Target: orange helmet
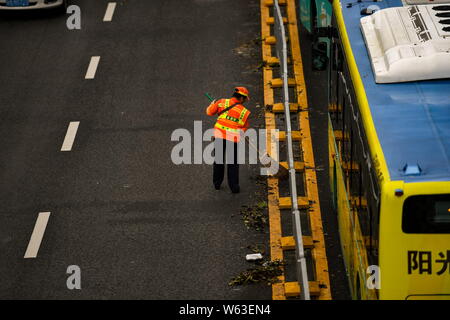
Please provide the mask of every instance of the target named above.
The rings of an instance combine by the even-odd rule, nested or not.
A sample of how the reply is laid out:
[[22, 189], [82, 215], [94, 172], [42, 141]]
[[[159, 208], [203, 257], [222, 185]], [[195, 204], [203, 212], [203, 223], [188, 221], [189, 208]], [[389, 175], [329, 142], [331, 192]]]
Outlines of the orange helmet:
[[250, 100], [249, 91], [244, 87], [237, 87], [233, 90], [235, 90], [235, 93], [237, 93], [243, 96], [247, 97], [248, 100]]

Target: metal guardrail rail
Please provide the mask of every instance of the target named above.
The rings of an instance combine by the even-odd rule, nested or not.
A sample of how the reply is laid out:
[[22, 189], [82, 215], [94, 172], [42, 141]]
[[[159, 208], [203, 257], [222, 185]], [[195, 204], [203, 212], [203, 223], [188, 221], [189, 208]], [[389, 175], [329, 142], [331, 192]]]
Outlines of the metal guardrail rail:
[[304, 300], [310, 300], [310, 296], [307, 269], [301, 224], [300, 213], [298, 207], [298, 200], [296, 174], [294, 159], [292, 132], [290, 109], [289, 89], [288, 82], [287, 47], [286, 33], [278, 0], [274, 0], [274, 6], [275, 10], [274, 15], [275, 20], [274, 27], [274, 32], [276, 40], [276, 51], [280, 66], [282, 83], [282, 91], [286, 129], [285, 129], [287, 148], [287, 160], [289, 175], [289, 187], [292, 206], [293, 232], [295, 239], [295, 244], [297, 276], [300, 289], [300, 298]]

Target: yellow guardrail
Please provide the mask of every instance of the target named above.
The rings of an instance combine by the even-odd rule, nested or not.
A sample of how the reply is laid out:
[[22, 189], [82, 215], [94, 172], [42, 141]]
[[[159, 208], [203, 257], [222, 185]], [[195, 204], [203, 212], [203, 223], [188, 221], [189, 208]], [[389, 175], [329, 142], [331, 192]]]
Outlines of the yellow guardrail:
[[[281, 132], [280, 136], [291, 137], [283, 140], [292, 142], [291, 138], [295, 137], [301, 148], [303, 160], [301, 163], [292, 163], [288, 158], [288, 166], [291, 170], [302, 171], [304, 178], [306, 201], [291, 194], [290, 202], [280, 197], [279, 192], [279, 184], [285, 182], [274, 176], [268, 177], [268, 198], [271, 256], [272, 260], [283, 260], [285, 250], [297, 249], [297, 259], [303, 258], [302, 251], [304, 247], [311, 250], [314, 278], [302, 283], [302, 278], [292, 282], [286, 282], [283, 274], [279, 278], [279, 283], [272, 284], [272, 293], [273, 299], [280, 300], [299, 295], [303, 298], [331, 299], [331, 294], [320, 206], [309, 122], [308, 106], [299, 41], [295, 4], [295, 0], [261, 0], [260, 6], [261, 12], [262, 54], [265, 67], [263, 71], [264, 95], [264, 104], [273, 107], [265, 113], [266, 128], [269, 132], [268, 137], [270, 137], [270, 130], [276, 129], [276, 112], [286, 112], [286, 107], [292, 112], [298, 112], [299, 130], [285, 133]], [[283, 39], [278, 39], [272, 35], [270, 26], [278, 22], [287, 23], [286, 34], [290, 45], [287, 49], [290, 53], [293, 70], [293, 78], [284, 77], [279, 79], [273, 77], [273, 67], [280, 63], [283, 58], [272, 56], [272, 45], [277, 45], [277, 41], [283, 41]], [[301, 236], [302, 241], [296, 241], [296, 235], [284, 237], [282, 235], [280, 209], [295, 208], [307, 210], [311, 232], [311, 237]], [[295, 102], [283, 101], [283, 105], [274, 102], [274, 91], [280, 88], [286, 92], [287, 87], [295, 87]], [[278, 5], [285, 5], [287, 17], [276, 17], [276, 10]], [[274, 150], [273, 141], [267, 138], [267, 150]], [[302, 285], [307, 290], [309, 292], [301, 292]], [[301, 272], [297, 272], [298, 276], [301, 277]], [[301, 226], [297, 223], [297, 228]]]

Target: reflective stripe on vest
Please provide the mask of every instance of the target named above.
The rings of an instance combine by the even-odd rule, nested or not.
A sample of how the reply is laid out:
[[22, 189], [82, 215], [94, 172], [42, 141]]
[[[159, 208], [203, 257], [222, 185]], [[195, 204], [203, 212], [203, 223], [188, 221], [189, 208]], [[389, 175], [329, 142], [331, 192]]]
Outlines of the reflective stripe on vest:
[[237, 129], [228, 127], [218, 123], [216, 123], [215, 126], [215, 128], [221, 129], [227, 131], [234, 133], [240, 133], [238, 132], [242, 129]]
[[[244, 107], [241, 112], [239, 116], [239, 118], [235, 118], [228, 115], [229, 111], [233, 110], [231, 109], [223, 113], [218, 117], [218, 121], [222, 119], [228, 120], [236, 123], [241, 126], [244, 126], [245, 122], [243, 120], [244, 117], [247, 112], [247, 109]], [[230, 106], [230, 99], [226, 99], [224, 108], [226, 109], [227, 108]]]

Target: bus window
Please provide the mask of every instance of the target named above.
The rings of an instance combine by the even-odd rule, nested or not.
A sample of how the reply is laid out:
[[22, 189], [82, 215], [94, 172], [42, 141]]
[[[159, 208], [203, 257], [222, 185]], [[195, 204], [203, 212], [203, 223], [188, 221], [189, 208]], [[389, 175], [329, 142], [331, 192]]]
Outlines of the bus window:
[[446, 194], [442, 195], [424, 195], [412, 196], [406, 199], [403, 206], [402, 229], [406, 233], [421, 233], [425, 234], [438, 233], [443, 233], [447, 234], [450, 233], [450, 194]]
[[380, 214], [380, 206], [379, 197], [380, 193], [378, 184], [376, 182], [376, 174], [373, 167], [371, 167], [370, 170], [365, 177], [365, 181], [367, 182], [367, 203], [369, 211], [370, 219], [370, 238], [369, 259], [373, 259], [371, 264], [378, 264], [378, 246]]
[[[331, 65], [329, 78], [330, 82], [329, 87], [329, 105], [332, 119], [335, 124], [339, 123], [339, 117], [338, 112], [340, 111], [338, 106], [340, 98], [339, 94], [340, 92], [340, 85], [339, 83], [340, 79], [340, 75], [339, 70], [336, 69], [337, 65], [338, 57], [342, 57], [342, 53], [338, 53], [341, 51], [341, 48], [337, 41], [337, 39], [333, 39], [332, 50], [332, 57], [333, 57]], [[340, 61], [339, 64], [343, 64]], [[338, 127], [332, 126], [336, 128]]]
[[432, 223], [441, 224], [446, 224], [450, 223], [450, 201], [443, 201], [441, 202], [436, 202], [435, 205], [435, 214], [431, 217]]
[[341, 138], [339, 142], [342, 160], [346, 169], [345, 175], [347, 179], [348, 195], [351, 207], [357, 214], [361, 231], [368, 254], [370, 264], [377, 264], [378, 258], [379, 201], [379, 192], [375, 177], [373, 168], [368, 150], [367, 141], [352, 83], [350, 80], [350, 73], [346, 65], [344, 64], [339, 83], [343, 91], [342, 114], [342, 122], [338, 128], [342, 128]]

